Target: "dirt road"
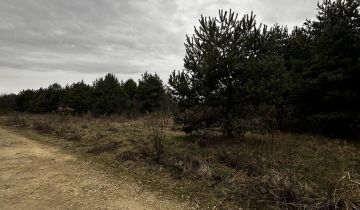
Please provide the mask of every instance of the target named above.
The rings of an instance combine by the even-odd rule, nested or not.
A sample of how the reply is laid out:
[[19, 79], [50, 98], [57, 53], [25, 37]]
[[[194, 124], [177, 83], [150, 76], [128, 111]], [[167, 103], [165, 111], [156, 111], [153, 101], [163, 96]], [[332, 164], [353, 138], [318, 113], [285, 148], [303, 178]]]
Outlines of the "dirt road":
[[139, 192], [139, 186], [135, 183], [131, 183], [121, 180], [117, 177], [91, 166], [91, 163], [85, 161], [65, 152], [58, 148], [42, 144], [22, 135], [18, 134], [11, 130], [0, 127], [0, 209], [98, 209], [188, 209], [185, 205], [172, 201], [162, 199], [152, 193], [143, 191]]

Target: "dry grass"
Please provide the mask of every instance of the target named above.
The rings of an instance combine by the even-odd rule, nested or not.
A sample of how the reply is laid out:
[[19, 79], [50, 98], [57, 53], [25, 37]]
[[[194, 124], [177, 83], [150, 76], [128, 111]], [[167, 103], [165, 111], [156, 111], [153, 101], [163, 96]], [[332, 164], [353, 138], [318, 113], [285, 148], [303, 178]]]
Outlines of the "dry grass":
[[246, 134], [244, 139], [226, 139], [208, 134], [202, 135], [203, 139], [198, 136], [188, 136], [177, 130], [169, 118], [164, 119], [152, 116], [134, 119], [128, 119], [118, 116], [108, 118], [76, 117], [69, 116], [61, 122], [56, 115], [11, 115], [1, 118], [2, 122], [14, 127], [29, 128], [45, 134], [58, 137], [82, 154], [111, 167], [114, 173], [123, 173], [134, 176], [151, 189], [175, 195], [182, 199], [190, 200], [201, 208], [230, 209], [244, 208], [249, 209], [360, 209], [360, 148], [358, 144], [341, 140], [294, 134], [279, 134], [269, 135]]
[[150, 143], [152, 146], [153, 151], [154, 155], [154, 160], [158, 163], [164, 151], [164, 147], [166, 135], [166, 131], [169, 127], [169, 116], [165, 114], [151, 114], [153, 115], [149, 115], [145, 121], [145, 125], [146, 129], [144, 130], [148, 130], [148, 134], [147, 138]]
[[121, 144], [119, 142], [111, 141], [111, 142], [103, 144], [96, 145], [95, 147], [90, 149], [89, 151], [88, 149], [88, 153], [94, 154], [96, 155], [106, 152], [110, 152], [115, 150], [119, 148]]

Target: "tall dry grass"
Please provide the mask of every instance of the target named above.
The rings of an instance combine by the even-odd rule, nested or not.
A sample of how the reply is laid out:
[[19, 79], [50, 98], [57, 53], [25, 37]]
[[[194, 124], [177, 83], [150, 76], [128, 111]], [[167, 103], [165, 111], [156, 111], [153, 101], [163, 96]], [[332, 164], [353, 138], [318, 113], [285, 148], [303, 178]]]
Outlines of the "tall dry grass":
[[118, 168], [131, 171], [131, 175], [143, 180], [152, 180], [147, 183], [156, 190], [164, 189], [177, 195], [187, 195], [200, 203], [204, 208], [210, 206], [220, 209], [234, 209], [239, 207], [253, 209], [359, 209], [360, 203], [360, 146], [343, 140], [296, 134], [272, 133], [265, 134], [247, 133], [242, 140], [223, 138], [213, 132], [208, 132], [204, 135], [186, 135], [175, 128], [169, 115], [156, 114], [134, 118], [128, 118], [121, 116], [114, 116], [102, 118], [68, 116], [65, 120], [61, 120], [55, 115], [40, 115], [18, 114], [1, 118], [2, 122], [14, 127], [25, 129], [32, 129], [43, 134], [58, 136], [60, 142], [63, 139], [86, 154], [95, 156], [101, 163], [117, 164]]

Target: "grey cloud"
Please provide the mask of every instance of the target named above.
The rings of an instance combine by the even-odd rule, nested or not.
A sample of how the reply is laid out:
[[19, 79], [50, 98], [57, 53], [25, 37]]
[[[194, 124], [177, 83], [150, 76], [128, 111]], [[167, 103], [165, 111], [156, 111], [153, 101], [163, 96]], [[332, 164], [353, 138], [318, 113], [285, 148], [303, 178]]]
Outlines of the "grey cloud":
[[[87, 75], [96, 75], [108, 72], [116, 73], [125, 77], [137, 77], [144, 71], [158, 72], [165, 80], [172, 69], [181, 69], [184, 50], [185, 35], [193, 33], [193, 28], [201, 14], [213, 16], [217, 14], [218, 9], [232, 9], [236, 12], [242, 14], [254, 11], [262, 22], [271, 25], [277, 22], [291, 26], [301, 24], [307, 18], [311, 18], [315, 15], [316, 1], [310, 0], [275, 0], [271, 1], [263, 0], [224, 0], [220, 1], [212, 0], [194, 0], [190, 1], [178, 0], [78, 0], [74, 1], [62, 0], [0, 0], [0, 83], [7, 84], [17, 83], [17, 76], [6, 77], [2, 75], [9, 75], [9, 71], [26, 72], [29, 76], [33, 71], [38, 80], [47, 80], [53, 71], [59, 77], [72, 74], [77, 77], [91, 78]], [[16, 89], [15, 85], [2, 86], [0, 92], [17, 91], [24, 88], [20, 83]], [[46, 84], [42, 81], [33, 81], [34, 83]], [[43, 78], [38, 72], [47, 74]]]

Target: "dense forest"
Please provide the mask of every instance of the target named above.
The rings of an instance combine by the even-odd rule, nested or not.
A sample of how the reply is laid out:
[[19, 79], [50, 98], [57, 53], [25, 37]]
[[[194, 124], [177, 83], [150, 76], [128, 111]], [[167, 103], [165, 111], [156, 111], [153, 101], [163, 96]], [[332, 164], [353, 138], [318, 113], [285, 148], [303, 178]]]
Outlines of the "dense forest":
[[184, 70], [172, 72], [167, 86], [162, 82], [158, 75], [145, 73], [137, 83], [131, 79], [124, 82], [119, 80], [111, 73], [97, 80], [91, 86], [82, 82], [63, 87], [58, 84], [36, 90], [25, 90], [15, 95], [3, 95], [0, 99], [0, 105], [3, 110], [14, 110], [22, 112], [45, 113], [54, 111], [60, 106], [67, 106], [73, 108], [77, 114], [90, 113], [96, 116], [115, 114], [144, 113], [160, 110], [171, 105], [175, 121], [181, 125], [186, 132], [209, 131], [221, 132], [225, 136], [242, 136], [246, 131], [258, 130], [265, 132], [280, 130], [300, 132], [309, 132], [334, 136], [353, 137], [360, 134], [360, 2], [356, 0], [340, 0], [332, 1], [326, 0], [318, 4], [318, 12], [315, 20], [306, 20], [303, 26], [290, 30], [285, 26], [276, 25], [269, 27], [256, 21], [256, 17], [253, 13], [240, 17], [233, 11], [219, 11], [219, 17], [202, 17], [192, 36], [187, 36], [185, 44]]
[[3, 95], [0, 101], [0, 105], [5, 110], [13, 110], [22, 112], [39, 113], [57, 112], [58, 107], [68, 107], [74, 110], [74, 114], [83, 114], [90, 113], [95, 116], [115, 114], [130, 114], [151, 112], [160, 109], [161, 104], [166, 100], [166, 95], [163, 83], [157, 74], [153, 74], [144, 73], [138, 83], [131, 79], [124, 82], [118, 80], [114, 74], [108, 74], [102, 78], [98, 79], [91, 86], [83, 82], [83, 81], [62, 87], [58, 83], [53, 84], [46, 88], [41, 88], [37, 90], [22, 90], [19, 94]]

